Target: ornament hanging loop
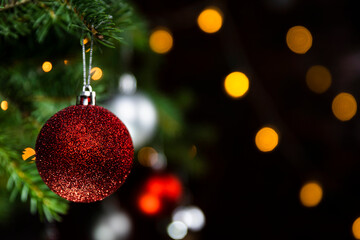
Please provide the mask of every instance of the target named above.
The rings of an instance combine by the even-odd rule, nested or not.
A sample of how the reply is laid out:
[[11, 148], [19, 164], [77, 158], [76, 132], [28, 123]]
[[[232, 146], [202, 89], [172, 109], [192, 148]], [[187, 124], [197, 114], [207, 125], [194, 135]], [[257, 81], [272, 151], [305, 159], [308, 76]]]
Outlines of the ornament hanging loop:
[[89, 85], [87, 84], [83, 86], [82, 90], [83, 92], [87, 90], [85, 89], [88, 89], [88, 91], [92, 92], [92, 87]]
[[83, 86], [82, 91], [78, 97], [77, 100], [77, 105], [95, 105], [96, 94], [92, 89], [91, 85], [90, 84], [91, 73], [92, 63], [93, 43], [93, 35], [91, 35], [90, 51], [88, 72], [86, 72], [86, 59], [85, 42], [84, 44], [85, 36], [82, 40], [82, 50], [83, 70]]

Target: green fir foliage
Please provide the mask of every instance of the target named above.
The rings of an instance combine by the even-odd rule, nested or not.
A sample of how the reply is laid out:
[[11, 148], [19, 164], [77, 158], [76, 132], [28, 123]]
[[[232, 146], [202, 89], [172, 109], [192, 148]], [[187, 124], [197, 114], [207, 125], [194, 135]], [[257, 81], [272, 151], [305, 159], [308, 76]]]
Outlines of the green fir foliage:
[[8, 147], [9, 145], [6, 136], [10, 135], [1, 130], [0, 135], [0, 166], [3, 170], [2, 178], [5, 175], [9, 176], [6, 187], [10, 192], [10, 200], [13, 201], [17, 198], [20, 198], [22, 202], [29, 202], [30, 206], [30, 210], [33, 214], [38, 213], [41, 219], [45, 217], [47, 221], [61, 220], [60, 214], [65, 214], [68, 209], [68, 202], [58, 196], [49, 189], [42, 180], [37, 171], [37, 169], [33, 161], [24, 161], [20, 159], [19, 151]]
[[29, 34], [35, 31], [38, 42], [42, 42], [50, 29], [53, 25], [55, 31], [60, 35], [68, 33], [79, 36], [83, 33], [89, 37], [93, 35], [96, 42], [109, 47], [114, 47], [114, 41], [122, 41], [120, 34], [125, 26], [129, 25], [131, 12], [129, 6], [120, 0], [98, 0], [94, 1], [82, 0], [33, 1], [29, 0], [2, 0], [0, 7], [0, 34], [8, 38], [18, 38]]

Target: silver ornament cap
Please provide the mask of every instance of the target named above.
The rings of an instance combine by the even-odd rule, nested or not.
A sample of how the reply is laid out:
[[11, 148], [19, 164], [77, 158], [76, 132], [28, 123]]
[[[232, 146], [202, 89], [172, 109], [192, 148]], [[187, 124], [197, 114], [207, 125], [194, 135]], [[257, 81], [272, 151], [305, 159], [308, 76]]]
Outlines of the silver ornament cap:
[[96, 92], [94, 91], [92, 91], [92, 89], [90, 85], [87, 85], [83, 87], [82, 91], [78, 97], [77, 96], [77, 101], [76, 105], [96, 105]]

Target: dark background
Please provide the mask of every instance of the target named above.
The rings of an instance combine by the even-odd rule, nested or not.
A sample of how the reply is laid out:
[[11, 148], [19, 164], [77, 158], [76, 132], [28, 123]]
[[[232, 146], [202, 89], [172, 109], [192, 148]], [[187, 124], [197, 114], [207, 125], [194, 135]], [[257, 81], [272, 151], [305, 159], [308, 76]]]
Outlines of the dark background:
[[[157, 88], [168, 96], [176, 96], [180, 90], [189, 89], [193, 100], [191, 107], [184, 113], [187, 134], [201, 126], [209, 126], [210, 135], [215, 137], [211, 142], [206, 139], [194, 141], [199, 153], [204, 159], [206, 169], [203, 174], [188, 177], [174, 165], [169, 167], [169, 171], [180, 173], [191, 203], [200, 207], [206, 216], [206, 225], [202, 231], [188, 234], [187, 240], [200, 239], [353, 239], [351, 227], [355, 219], [360, 216], [360, 163], [359, 159], [360, 129], [358, 114], [348, 122], [342, 122], [335, 118], [331, 110], [331, 102], [338, 93], [346, 90], [359, 100], [360, 56], [360, 23], [356, 1], [324, 0], [274, 0], [244, 1], [240, 0], [216, 1], [194, 1], [134, 0], [133, 5], [144, 18], [150, 29], [164, 25], [173, 33], [174, 45], [171, 51], [163, 56], [156, 78]], [[69, 212], [60, 223], [40, 223], [37, 216], [29, 215], [27, 205], [21, 206], [24, 210], [14, 213], [2, 233], [1, 239], [57, 239], [90, 239], [94, 221], [101, 211], [103, 203], [81, 204], [72, 203]], [[127, 181], [112, 199], [120, 199], [120, 207], [131, 215], [133, 226], [130, 239], [169, 239], [164, 229], [170, 220], [171, 212], [160, 216], [144, 217], [136, 208], [136, 197], [142, 182], [152, 173], [137, 164]], [[313, 35], [313, 45], [305, 55], [294, 54], [287, 46], [285, 39], [288, 29], [296, 25], [305, 26]], [[332, 75], [332, 85], [324, 94], [318, 95], [308, 89], [305, 82], [306, 71], [313, 65], [322, 65], [328, 68]], [[221, 30], [214, 34], [207, 34], [201, 31], [196, 24], [197, 15], [208, 5], [215, 5], [223, 12], [224, 20]], [[224, 77], [232, 71], [242, 71], [249, 77], [250, 89], [246, 96], [239, 99], [228, 98], [223, 86]], [[262, 126], [274, 125], [280, 136], [279, 144], [273, 152], [261, 153], [254, 144], [255, 134]], [[320, 182], [324, 193], [321, 203], [312, 209], [300, 205], [299, 192], [302, 185], [311, 179]], [[134, 64], [143, 61], [141, 56], [134, 56]], [[107, 198], [106, 203], [115, 201]]]
[[[359, 80], [359, 19], [354, 1], [262, 1], [135, 1], [136, 5], [153, 26], [163, 25], [171, 29], [174, 37], [174, 47], [165, 57], [159, 80], [164, 91], [174, 94], [179, 87], [188, 86], [196, 93], [196, 103], [186, 117], [192, 121], [215, 124], [219, 139], [212, 147], [198, 149], [206, 154], [210, 169], [208, 176], [191, 186], [199, 206], [203, 208], [207, 222], [200, 239], [266, 239], [352, 239], [351, 226], [360, 213], [359, 200], [359, 119], [357, 115], [348, 122], [341, 122], [334, 117], [331, 111], [331, 102], [335, 95], [342, 91], [351, 92], [358, 100]], [[285, 38], [287, 30], [294, 25], [306, 26], [313, 35], [313, 46], [305, 55], [299, 55], [292, 52], [286, 46]], [[224, 25], [218, 33], [209, 35], [200, 31], [195, 22], [198, 13], [205, 7], [212, 4], [219, 7], [224, 12]], [[313, 93], [306, 87], [305, 76], [308, 67], [318, 64], [326, 66], [332, 74], [332, 85], [326, 93], [319, 95]], [[223, 78], [232, 71], [241, 71], [247, 74], [250, 80], [250, 91], [245, 97], [237, 100], [229, 98], [223, 90]], [[276, 126], [280, 134], [280, 145], [272, 153], [261, 153], [254, 146], [255, 131], [268, 124]], [[323, 185], [324, 197], [318, 207], [308, 209], [302, 206], [298, 198], [300, 186], [308, 180], [317, 180]]]

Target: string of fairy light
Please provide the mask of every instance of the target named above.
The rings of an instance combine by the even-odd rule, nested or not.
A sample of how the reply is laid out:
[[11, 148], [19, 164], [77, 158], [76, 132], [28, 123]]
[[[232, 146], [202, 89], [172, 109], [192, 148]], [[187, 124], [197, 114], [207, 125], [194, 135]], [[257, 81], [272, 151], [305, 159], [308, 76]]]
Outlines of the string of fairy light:
[[[323, 94], [329, 89], [332, 83], [332, 76], [330, 71], [326, 66], [320, 65], [315, 65], [310, 67], [304, 74], [304, 78], [307, 88], [316, 94]], [[300, 55], [308, 52], [312, 46], [313, 40], [311, 32], [305, 26], [294, 26], [289, 29], [285, 35], [285, 43], [290, 51]], [[244, 98], [251, 89], [251, 81], [245, 73], [238, 71], [230, 73], [224, 77], [223, 82], [225, 92], [231, 99], [239, 99]], [[339, 92], [333, 99], [331, 105], [331, 109], [334, 116], [340, 121], [345, 122], [350, 120], [356, 115], [357, 109], [357, 102], [354, 96], [348, 92]], [[223, 24], [223, 13], [218, 7], [210, 6], [200, 12], [197, 17], [197, 24], [200, 30], [210, 35], [215, 34], [220, 30]], [[280, 144], [279, 135], [279, 130], [274, 125], [265, 125], [258, 130], [254, 136], [254, 143], [258, 150], [266, 154], [270, 154]], [[152, 51], [158, 54], [166, 54], [173, 48], [174, 40], [171, 30], [163, 26], [159, 26], [154, 28], [149, 37], [149, 46]], [[299, 199], [301, 204], [306, 207], [311, 208], [318, 206], [321, 202], [323, 197], [323, 189], [319, 181], [310, 180], [303, 185], [299, 191]], [[158, 162], [161, 161], [161, 154], [151, 147], [144, 147], [138, 151], [138, 160], [141, 165], [148, 167], [155, 167]], [[139, 198], [139, 208], [146, 214], [155, 214], [160, 208], [159, 198], [148, 191]], [[167, 231], [170, 237], [174, 239], [182, 239], [187, 235], [188, 227], [190, 230], [192, 225], [175, 218], [168, 226]], [[360, 239], [360, 216], [352, 223], [352, 230], [354, 238]], [[93, 67], [91, 72], [93, 80], [100, 80], [103, 75], [102, 69], [98, 67]], [[41, 67], [44, 73], [49, 73], [53, 68], [53, 64], [49, 61], [44, 61]], [[31, 148], [24, 151], [23, 158], [24, 160], [36, 154]], [[0, 106], [4, 112], [9, 108], [7, 100], [2, 100]], [[193, 145], [189, 154], [196, 156], [196, 146]], [[63, 60], [64, 65], [69, 65], [69, 60]], [[175, 185], [179, 188], [179, 183], [173, 180]], [[87, 44], [87, 39], [85, 39], [83, 44]]]

